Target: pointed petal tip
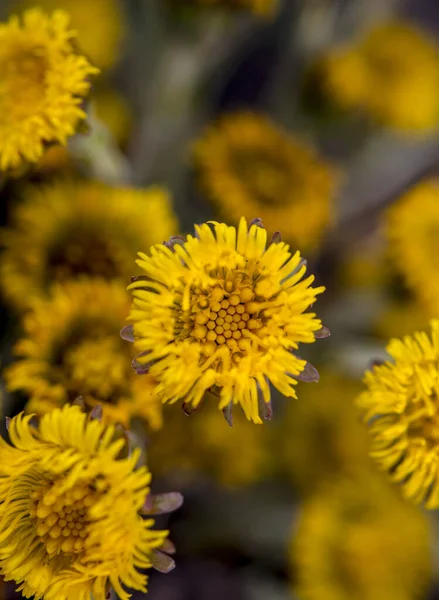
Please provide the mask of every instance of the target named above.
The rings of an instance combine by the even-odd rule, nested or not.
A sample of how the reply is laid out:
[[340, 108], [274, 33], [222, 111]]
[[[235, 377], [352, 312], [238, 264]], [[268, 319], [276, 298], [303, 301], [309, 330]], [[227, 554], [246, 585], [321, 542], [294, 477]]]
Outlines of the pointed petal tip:
[[120, 337], [124, 340], [130, 342], [134, 342], [134, 336], [133, 325], [128, 325], [124, 327], [123, 327], [121, 331], [120, 332]]
[[314, 333], [316, 339], [323, 339], [327, 338], [331, 336], [330, 330], [325, 326], [322, 326], [321, 329], [320, 329], [315, 332]]

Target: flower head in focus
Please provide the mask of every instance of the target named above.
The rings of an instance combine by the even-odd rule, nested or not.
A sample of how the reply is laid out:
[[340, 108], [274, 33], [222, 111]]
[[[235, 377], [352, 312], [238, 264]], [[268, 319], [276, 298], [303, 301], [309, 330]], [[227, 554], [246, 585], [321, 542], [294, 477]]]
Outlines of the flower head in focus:
[[141, 512], [149, 493], [150, 475], [146, 467], [135, 468], [140, 456], [136, 449], [128, 458], [119, 457], [126, 440], [114, 438], [114, 427], [105, 428], [98, 420], [89, 421], [77, 406], [65, 406], [42, 417], [37, 428], [31, 424], [31, 416], [17, 415], [9, 424], [10, 445], [0, 439], [0, 568], [6, 580], [15, 580], [25, 597], [33, 596], [47, 600], [105, 600], [109, 588], [113, 587], [121, 600], [126, 600], [131, 596], [124, 588], [146, 591], [147, 576], [139, 570], [152, 567], [154, 551], [164, 543], [167, 532], [151, 530], [155, 520], [142, 518]]
[[29, 162], [36, 162], [42, 155], [48, 144], [60, 143], [65, 144], [68, 137], [76, 133], [79, 122], [87, 117], [81, 105], [90, 88], [89, 77], [98, 72], [86, 59], [75, 51], [74, 41], [75, 35], [69, 28], [69, 16], [60, 10], [48, 17], [39, 9], [32, 9], [23, 14], [22, 20], [13, 15], [7, 23], [0, 24], [0, 71], [2, 75], [0, 90], [0, 172], [16, 169]]
[[359, 466], [369, 463], [367, 434], [360, 422], [353, 401], [361, 390], [361, 383], [326, 368], [320, 371], [319, 386], [304, 386], [301, 392], [299, 401], [287, 405], [282, 419], [275, 425], [277, 431], [274, 437], [278, 448], [276, 453], [278, 462], [284, 471], [301, 493], [307, 495], [316, 491], [323, 481], [358, 471]]
[[104, 422], [119, 422], [128, 427], [131, 417], [143, 418], [153, 430], [161, 425], [161, 403], [155, 391], [155, 382], [151, 376], [146, 376], [141, 386], [131, 364], [129, 348], [119, 335], [120, 328], [129, 311], [129, 301], [123, 284], [94, 280], [68, 283], [54, 288], [51, 300], [37, 299], [23, 318], [24, 336], [16, 345], [14, 350], [17, 360], [5, 370], [5, 377], [9, 391], [23, 391], [28, 398], [27, 411], [41, 415], [74, 400], [80, 395], [89, 411], [98, 404], [102, 406]]
[[291, 560], [295, 576], [295, 592], [304, 600], [387, 600], [391, 599], [412, 600], [423, 598], [429, 586], [432, 569], [428, 523], [422, 513], [415, 507], [403, 501], [388, 484], [374, 473], [360, 472], [355, 479], [343, 479], [325, 486], [305, 502], [291, 546]]
[[64, 180], [39, 189], [28, 188], [23, 202], [15, 205], [12, 211], [10, 228], [2, 232], [2, 243], [5, 248], [0, 259], [0, 281], [5, 297], [18, 309], [25, 309], [35, 297], [47, 297], [53, 283], [64, 283], [70, 279], [99, 277], [104, 279], [126, 281], [132, 272], [132, 260], [139, 247], [163, 241], [175, 232], [177, 225], [167, 192], [160, 187], [151, 187], [144, 190], [129, 188], [114, 188], [95, 182]]
[[439, 381], [439, 320], [432, 320], [430, 335], [425, 332], [417, 332], [412, 336], [405, 336], [402, 340], [396, 339], [391, 340], [386, 349], [392, 360], [374, 367], [372, 371], [366, 372], [364, 380], [367, 389], [357, 397], [357, 404], [362, 412], [364, 421], [368, 425], [371, 438], [371, 455], [377, 462], [381, 469], [385, 470], [392, 481], [400, 483], [405, 496], [416, 503], [424, 503], [427, 508], [439, 508], [439, 407], [438, 403]]
[[213, 403], [206, 400], [203, 409], [203, 419], [188, 419], [183, 411], [176, 411], [169, 407], [165, 407], [163, 416], [164, 426], [158, 431], [152, 432], [148, 449], [148, 463], [155, 476], [163, 475], [170, 479], [191, 481], [202, 473], [211, 477], [222, 485], [231, 488], [241, 488], [261, 480], [270, 472], [271, 462], [269, 454], [271, 428], [255, 427], [247, 421], [241, 412], [234, 415], [233, 429], [228, 426], [221, 413]]
[[[126, 26], [122, 0], [94, 0], [90, 2], [86, 0], [39, 0], [38, 5], [45, 11], [50, 12], [60, 8], [70, 15], [73, 29], [77, 32], [77, 42], [80, 49], [96, 66], [103, 70], [107, 70], [114, 65], [120, 54], [120, 48], [125, 32]], [[20, 0], [25, 7], [34, 6], [34, 0]]]
[[272, 242], [267, 247], [267, 233], [258, 219], [249, 226], [243, 217], [237, 228], [214, 222], [195, 226], [196, 233], [185, 238], [174, 238], [169, 243], [152, 247], [150, 256], [139, 252], [138, 265], [146, 275], [136, 278], [130, 286], [134, 297], [129, 319], [132, 323], [135, 348], [140, 353], [136, 361], [141, 372], [149, 371], [158, 381], [157, 391], [166, 403], [182, 400], [188, 407], [197, 408], [207, 390], [219, 396], [219, 408], [230, 411], [234, 404], [239, 404], [249, 420], [260, 423], [260, 408], [267, 419], [271, 415], [270, 382], [287, 397], [296, 397], [294, 387], [306, 364], [294, 354], [300, 343], [313, 343], [316, 337], [329, 334], [315, 314], [306, 312], [324, 288], [312, 288], [313, 276], [303, 279], [306, 269], [299, 253], [291, 254], [289, 246], [281, 241], [278, 233], [274, 234]]
[[332, 220], [334, 209], [333, 203], [337, 184], [336, 172], [318, 157], [315, 152], [280, 129], [265, 116], [247, 112], [239, 112], [224, 117], [210, 128], [194, 145], [194, 161], [201, 187], [217, 206], [222, 214], [237, 223], [242, 214], [249, 220], [255, 213], [260, 216], [269, 230], [274, 230], [282, 223], [284, 239], [302, 249], [309, 249], [317, 246], [323, 233]]
[[439, 251], [439, 179], [432, 178], [421, 182], [405, 194], [387, 210], [387, 233], [389, 245], [389, 252], [398, 271], [404, 278], [409, 288], [413, 290], [429, 314], [434, 317], [439, 314], [439, 268], [436, 257]]
[[437, 44], [426, 33], [410, 24], [395, 21], [380, 24], [368, 32], [359, 40], [348, 46], [334, 49], [322, 62], [324, 85], [327, 95], [338, 105], [346, 109], [358, 109], [384, 125], [402, 130], [419, 131], [434, 129], [439, 123], [439, 52]]

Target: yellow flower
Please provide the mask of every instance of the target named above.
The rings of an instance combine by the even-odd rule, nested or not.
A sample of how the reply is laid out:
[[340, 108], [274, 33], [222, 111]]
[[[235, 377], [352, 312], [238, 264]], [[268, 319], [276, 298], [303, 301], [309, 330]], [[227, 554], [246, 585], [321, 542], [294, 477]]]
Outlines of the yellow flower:
[[353, 480], [343, 479], [322, 489], [319, 493], [307, 500], [301, 512], [296, 535], [292, 540], [291, 559], [295, 580], [295, 591], [302, 600], [412, 600], [423, 598], [429, 586], [432, 568], [428, 524], [423, 514], [415, 507], [406, 503], [383, 481], [375, 474], [362, 473]]
[[148, 450], [148, 463], [155, 476], [163, 475], [177, 479], [184, 478], [191, 481], [202, 473], [210, 476], [224, 486], [236, 488], [247, 486], [264, 478], [270, 470], [271, 464], [268, 453], [270, 428], [255, 427], [241, 414], [234, 415], [233, 429], [229, 427], [215, 405], [208, 401], [203, 409], [203, 418], [188, 418], [183, 411], [176, 411], [170, 408], [164, 411], [164, 425], [162, 429], [151, 434]]
[[439, 179], [432, 178], [421, 182], [401, 197], [387, 212], [387, 232], [389, 243], [389, 250], [395, 265], [404, 278], [409, 287], [414, 291], [431, 316], [439, 315], [439, 286], [437, 282], [439, 275], [439, 267], [436, 260], [439, 250]]
[[329, 97], [344, 108], [356, 108], [365, 112], [382, 124], [403, 130], [428, 130], [436, 127], [439, 123], [439, 53], [437, 45], [426, 33], [407, 23], [395, 21], [382, 24], [365, 33], [361, 39], [344, 48], [335, 48], [322, 63], [324, 84]]
[[[71, 18], [72, 26], [77, 33], [78, 44], [82, 52], [99, 68], [105, 70], [111, 67], [116, 61], [119, 56], [121, 43], [127, 26], [121, 0], [94, 0], [90, 1], [84, 0], [39, 0], [38, 5], [44, 10], [49, 12], [58, 9], [65, 10]], [[34, 0], [25, 0], [21, 3], [25, 6], [34, 6]]]
[[361, 425], [353, 401], [361, 390], [361, 383], [332, 371], [319, 369], [320, 377], [318, 385], [303, 386], [299, 401], [287, 405], [285, 414], [277, 427], [275, 438], [278, 448], [277, 453], [278, 461], [293, 483], [304, 494], [312, 493], [320, 486], [323, 480], [332, 480], [342, 474], [358, 472], [359, 465], [369, 462], [367, 433]]
[[175, 232], [177, 224], [166, 191], [155, 186], [145, 190], [114, 188], [92, 182], [60, 181], [49, 186], [29, 189], [23, 202], [14, 206], [11, 216], [11, 229], [2, 232], [2, 241], [5, 248], [0, 259], [0, 280], [4, 294], [16, 308], [23, 309], [36, 297], [46, 297], [53, 282], [62, 282], [79, 277], [101, 277], [111, 280], [127, 281], [132, 270], [132, 260], [139, 247], [161, 242]]
[[199, 4], [202, 4], [208, 6], [222, 6], [233, 9], [244, 9], [249, 10], [255, 14], [264, 17], [271, 16], [275, 13], [278, 6], [278, 0], [197, 0]]
[[196, 408], [209, 388], [219, 395], [219, 408], [229, 410], [235, 404], [240, 404], [248, 419], [260, 424], [260, 404], [270, 413], [270, 382], [287, 397], [296, 397], [294, 389], [296, 379], [305, 367], [305, 362], [293, 354], [300, 342], [311, 343], [323, 328], [314, 313], [305, 313], [324, 288], [312, 288], [313, 275], [302, 280], [306, 270], [299, 252], [292, 255], [287, 244], [278, 240], [278, 235], [267, 248], [267, 232], [258, 222], [249, 226], [243, 217], [237, 229], [216, 222], [194, 226], [197, 234], [152, 247], [150, 256], [140, 253], [137, 263], [146, 274], [130, 285], [134, 298], [130, 319], [134, 324], [135, 348], [141, 353], [137, 359], [158, 381], [158, 392], [165, 402], [181, 400]]
[[5, 370], [5, 377], [9, 391], [24, 391], [28, 399], [27, 411], [42, 414], [82, 396], [87, 408], [102, 404], [104, 421], [129, 424], [131, 417], [138, 416], [147, 420], [152, 428], [161, 427], [161, 404], [155, 392], [155, 383], [150, 375], [139, 386], [138, 377], [132, 367], [128, 345], [120, 338], [121, 325], [129, 312], [129, 299], [122, 284], [95, 281], [71, 282], [53, 289], [53, 296], [50, 300], [38, 299], [23, 318], [24, 336], [16, 345], [14, 352], [19, 359]]
[[282, 224], [284, 237], [300, 249], [315, 247], [332, 219], [334, 209], [333, 202], [336, 186], [336, 173], [309, 148], [280, 129], [265, 116], [244, 112], [239, 112], [224, 117], [210, 128], [194, 145], [194, 160], [202, 187], [224, 216], [238, 222], [242, 214], [249, 220], [255, 213], [261, 217], [269, 230], [275, 230]]
[[47, 600], [105, 600], [109, 586], [113, 587], [121, 600], [127, 600], [130, 596], [123, 587], [146, 591], [147, 577], [138, 570], [152, 567], [152, 553], [165, 542], [166, 531], [152, 531], [153, 519], [143, 519], [140, 513], [149, 492], [150, 475], [146, 467], [135, 468], [140, 456], [137, 449], [127, 458], [119, 458], [125, 439], [114, 439], [114, 427], [106, 428], [96, 420], [88, 422], [78, 407], [67, 406], [43, 416], [37, 429], [31, 423], [31, 416], [19, 415], [10, 421], [9, 430], [12, 447], [0, 439], [0, 568], [6, 580], [16, 580], [24, 596]]
[[74, 47], [75, 34], [69, 28], [69, 16], [61, 11], [55, 11], [51, 17], [47, 16], [38, 9], [25, 11], [21, 22], [15, 15], [5, 24], [0, 24], [0, 71], [2, 75], [0, 90], [0, 171], [15, 169], [28, 162], [36, 162], [43, 154], [45, 146], [52, 143], [65, 144], [68, 137], [75, 133], [79, 122], [86, 117], [81, 105], [90, 88], [89, 76], [98, 72], [84, 57], [76, 53]]
[[416, 503], [425, 503], [426, 508], [437, 508], [439, 504], [439, 409], [437, 402], [439, 387], [439, 320], [432, 320], [431, 325], [431, 337], [424, 332], [417, 332], [412, 336], [405, 336], [402, 340], [396, 339], [391, 340], [386, 349], [393, 360], [374, 367], [373, 371], [367, 372], [364, 379], [366, 389], [357, 397], [357, 403], [363, 413], [364, 421], [368, 424], [371, 437], [371, 455], [382, 469], [386, 471], [392, 481], [401, 483], [404, 495]]

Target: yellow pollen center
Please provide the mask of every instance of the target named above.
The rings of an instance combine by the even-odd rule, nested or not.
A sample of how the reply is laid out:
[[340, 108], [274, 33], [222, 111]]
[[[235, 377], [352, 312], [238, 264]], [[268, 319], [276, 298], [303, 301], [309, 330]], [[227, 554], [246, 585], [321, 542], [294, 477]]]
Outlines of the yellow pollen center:
[[204, 290], [197, 288], [192, 290], [191, 299], [191, 306], [189, 311], [178, 311], [176, 325], [176, 335], [181, 338], [191, 337], [202, 345], [202, 352], [205, 357], [212, 356], [219, 347], [228, 348], [235, 363], [239, 362], [246, 351], [250, 349], [252, 340], [264, 326], [266, 320], [263, 313], [264, 304], [257, 300], [250, 281], [236, 277], [231, 279], [222, 280], [218, 279], [218, 285], [208, 290]]
[[119, 338], [115, 335], [104, 338], [91, 339], [87, 338], [65, 352], [64, 357], [64, 365], [68, 372], [68, 385], [72, 385], [72, 393], [77, 395], [90, 393], [97, 394], [104, 400], [108, 400], [117, 395], [121, 389], [125, 387], [131, 372], [129, 362], [123, 352]]
[[55, 487], [43, 487], [33, 492], [31, 496], [31, 512], [36, 519], [36, 534], [44, 545], [48, 554], [52, 556], [60, 553], [71, 554], [81, 553], [84, 549], [87, 536], [87, 526], [89, 522], [88, 514], [89, 508], [95, 503], [99, 493], [85, 485], [79, 484], [72, 489], [63, 493], [59, 494], [54, 491]]
[[45, 89], [46, 60], [35, 48], [30, 49], [16, 48], [14, 54], [0, 58], [0, 70], [2, 74], [0, 82], [0, 125], [23, 120], [35, 114], [36, 109], [44, 99]]

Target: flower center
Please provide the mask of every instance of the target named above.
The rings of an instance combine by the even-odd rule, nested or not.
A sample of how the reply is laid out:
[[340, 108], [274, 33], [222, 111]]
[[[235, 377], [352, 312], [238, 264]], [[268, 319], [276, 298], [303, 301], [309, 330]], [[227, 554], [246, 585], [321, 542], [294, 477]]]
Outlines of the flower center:
[[228, 274], [225, 279], [218, 279], [218, 285], [208, 290], [197, 288], [191, 290], [190, 311], [182, 311], [180, 306], [177, 316], [175, 333], [177, 337], [184, 338], [191, 337], [202, 345], [202, 351], [205, 356], [212, 356], [219, 347], [228, 348], [235, 362], [239, 362], [243, 356], [251, 348], [251, 340], [259, 335], [267, 320], [262, 313], [268, 302], [257, 301], [250, 280]]
[[73, 347], [66, 350], [63, 359], [63, 367], [68, 371], [67, 384], [73, 387], [73, 395], [85, 394], [89, 392], [107, 401], [118, 395], [121, 389], [125, 387], [131, 372], [129, 360], [125, 356], [118, 337], [115, 335], [102, 338], [84, 339]]
[[5, 125], [9, 122], [15, 122], [26, 119], [35, 113], [36, 108], [44, 100], [45, 90], [46, 61], [37, 48], [26, 50], [18, 47], [12, 55], [8, 55], [0, 60], [0, 70], [2, 74], [0, 82], [0, 125]]
[[62, 552], [68, 554], [77, 554], [84, 550], [87, 528], [89, 522], [88, 513], [89, 509], [100, 495], [88, 485], [78, 484], [74, 488], [58, 494], [55, 485], [42, 487], [32, 493], [31, 498], [32, 505], [31, 512], [36, 518], [36, 534], [44, 545], [48, 554], [52, 556]]
[[283, 163], [278, 157], [273, 157], [265, 154], [247, 153], [236, 159], [236, 169], [239, 179], [243, 181], [251, 193], [255, 195], [259, 202], [268, 205], [283, 205], [290, 194], [291, 182], [294, 175], [292, 172], [291, 167]]
[[120, 268], [111, 254], [108, 244], [93, 235], [76, 228], [69, 234], [63, 235], [61, 242], [54, 245], [48, 252], [47, 265], [47, 281], [58, 281], [63, 282], [81, 275], [99, 276], [111, 279], [120, 274]]

